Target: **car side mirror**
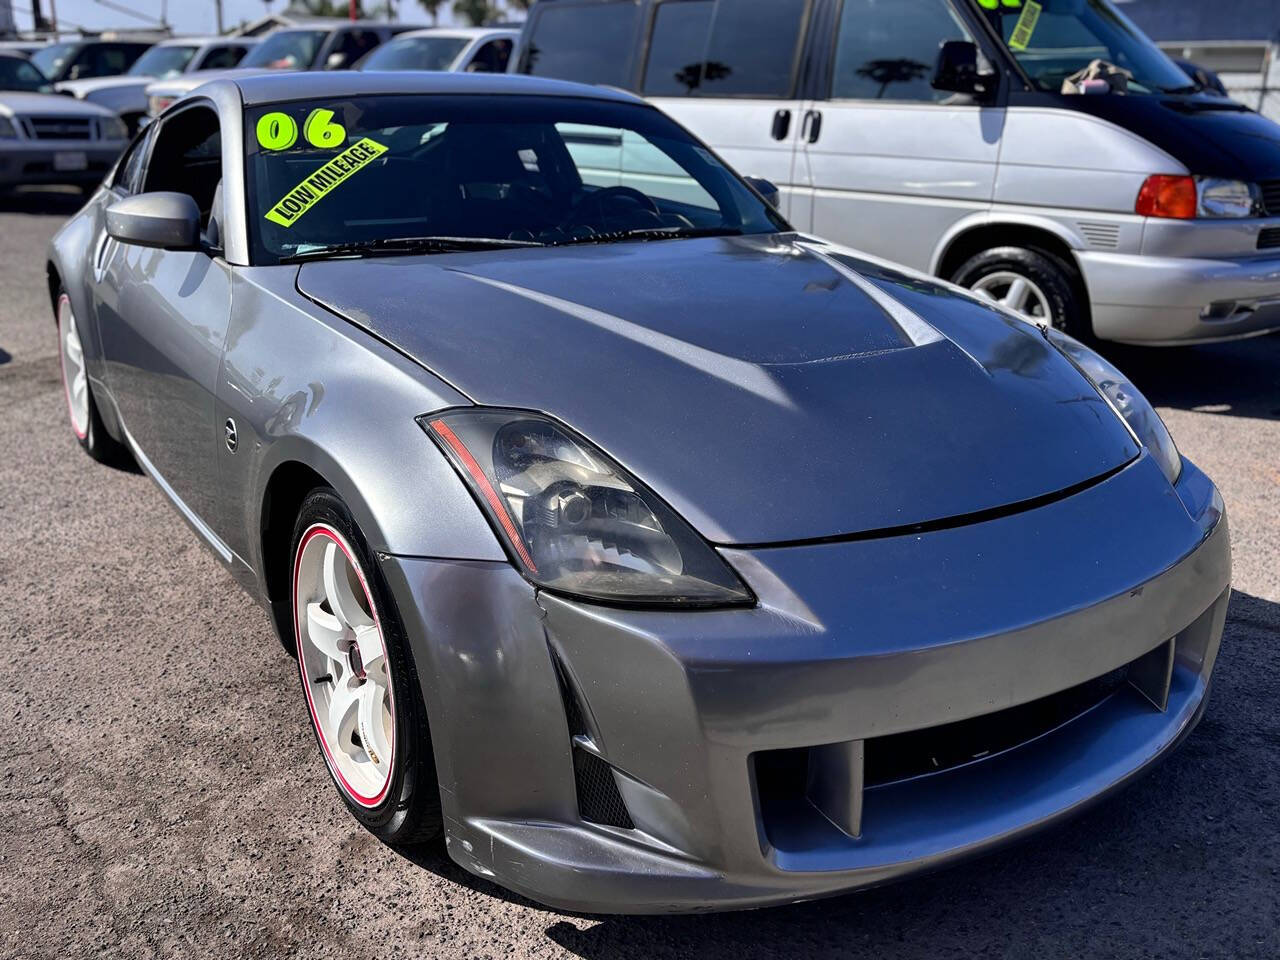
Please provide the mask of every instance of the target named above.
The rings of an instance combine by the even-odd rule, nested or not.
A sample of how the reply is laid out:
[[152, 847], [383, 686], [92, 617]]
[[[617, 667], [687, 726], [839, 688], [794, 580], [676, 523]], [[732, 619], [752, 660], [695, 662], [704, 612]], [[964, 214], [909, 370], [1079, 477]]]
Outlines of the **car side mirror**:
[[201, 214], [195, 200], [190, 195], [173, 192], [155, 192], [135, 195], [116, 202], [106, 210], [106, 230], [109, 236], [122, 243], [169, 250], [191, 250], [199, 248]]
[[325, 70], [335, 70], [342, 69], [345, 65], [347, 61], [346, 53], [338, 52], [333, 52], [326, 58]]
[[996, 73], [972, 41], [944, 41], [940, 46], [931, 85], [934, 89], [978, 96], [986, 95], [995, 90]]
[[780, 195], [778, 187], [767, 179], [752, 176], [748, 176], [744, 178], [749, 185], [753, 187], [770, 206], [776, 210], [779, 209]]

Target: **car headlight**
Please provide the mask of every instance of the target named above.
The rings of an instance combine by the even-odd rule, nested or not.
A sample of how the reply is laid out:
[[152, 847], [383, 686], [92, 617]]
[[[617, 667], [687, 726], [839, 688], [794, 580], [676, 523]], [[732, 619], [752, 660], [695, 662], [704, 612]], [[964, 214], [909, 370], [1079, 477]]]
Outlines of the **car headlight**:
[[470, 489], [518, 568], [535, 585], [583, 598], [620, 603], [699, 606], [753, 603], [753, 596], [715, 551], [662, 501], [600, 451], [564, 427], [540, 415], [521, 411], [475, 408], [424, 415], [417, 421], [445, 454]]
[[1243, 218], [1255, 215], [1260, 199], [1256, 185], [1240, 181], [1216, 178], [1198, 178], [1197, 183], [1198, 198], [1197, 209], [1198, 216], [1210, 218]]
[[0, 116], [0, 139], [16, 139], [17, 135], [15, 127], [11, 120], [5, 116]]
[[1171, 483], [1176, 483], [1181, 471], [1181, 456], [1167, 428], [1152, 406], [1123, 373], [1094, 351], [1056, 329], [1049, 329], [1046, 333], [1052, 343], [1067, 356], [1125, 422], [1139, 443], [1149, 451]]
[[148, 97], [148, 115], [153, 118], [158, 117], [167, 107], [173, 103], [176, 97], [169, 95], [153, 95]]
[[128, 138], [128, 129], [124, 122], [118, 117], [104, 117], [99, 119], [100, 137], [105, 140], [122, 140]]

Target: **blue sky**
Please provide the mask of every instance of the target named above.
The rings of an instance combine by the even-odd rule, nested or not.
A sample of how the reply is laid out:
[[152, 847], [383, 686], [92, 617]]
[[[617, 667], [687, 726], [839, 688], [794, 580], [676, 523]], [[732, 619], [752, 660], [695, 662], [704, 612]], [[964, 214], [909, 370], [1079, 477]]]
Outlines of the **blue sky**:
[[[215, 0], [153, 0], [108, 0], [114, 5], [128, 8], [159, 20], [162, 7], [167, 7], [167, 18], [177, 33], [213, 33], [215, 25]], [[92, 29], [137, 27], [146, 28], [146, 21], [120, 12], [96, 0], [53, 0], [61, 26], [79, 25]], [[268, 12], [281, 12], [287, 5], [287, 0], [275, 0], [269, 4], [261, 0], [223, 0], [224, 22], [228, 27], [243, 21], [257, 18]], [[406, 22], [429, 23], [429, 18], [415, 0], [399, 0], [400, 19]], [[32, 0], [11, 0], [19, 29], [31, 27]], [[441, 24], [450, 22], [447, 3], [441, 10]], [[50, 13], [50, 0], [40, 0], [46, 18]]]

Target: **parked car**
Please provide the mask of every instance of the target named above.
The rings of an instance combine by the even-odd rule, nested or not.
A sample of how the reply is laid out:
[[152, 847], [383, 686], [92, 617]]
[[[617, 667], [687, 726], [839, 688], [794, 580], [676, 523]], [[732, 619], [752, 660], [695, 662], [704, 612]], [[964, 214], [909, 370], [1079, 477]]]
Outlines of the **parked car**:
[[235, 71], [190, 75], [154, 82], [147, 87], [148, 115], [154, 118], [174, 101], [209, 80], [224, 76], [239, 76], [276, 71], [331, 70], [348, 68], [388, 39], [413, 28], [405, 25], [373, 21], [337, 21], [331, 19], [306, 22], [296, 27], [278, 29], [265, 36], [257, 47], [244, 57]]
[[[521, 72], [624, 87], [640, 92], [709, 142], [734, 166], [779, 184], [783, 211], [797, 227], [940, 276], [1073, 334], [1146, 344], [1179, 343], [1253, 335], [1280, 327], [1280, 127], [1228, 100], [1201, 92], [1107, 0], [980, 3], [973, 0], [814, 0], [694, 0], [671, 3], [547, 0], [533, 6], [522, 36]], [[1095, 59], [1127, 72], [1124, 94], [1102, 79], [1072, 80]]]
[[0, 51], [0, 91], [12, 91], [36, 93], [52, 93], [53, 88], [44, 75], [24, 57]]
[[48, 44], [44, 41], [19, 41], [0, 41], [0, 53], [13, 55], [28, 59], [33, 54]]
[[154, 44], [150, 41], [124, 40], [94, 40], [83, 39], [49, 44], [34, 52], [29, 59], [55, 84], [65, 81], [121, 75], [144, 53]]
[[389, 71], [408, 70], [429, 70], [504, 73], [520, 30], [507, 28], [428, 28], [404, 33], [366, 55], [357, 65], [357, 69]]
[[[300, 699], [342, 803], [381, 840], [406, 844], [445, 831], [449, 854], [467, 869], [541, 901], [579, 911], [663, 911], [751, 906], [809, 898], [940, 866], [1057, 822], [1140, 774], [1188, 734], [1203, 710], [1229, 598], [1230, 556], [1222, 499], [1126, 377], [1087, 347], [956, 288], [797, 233], [741, 178], [661, 111], [622, 91], [513, 76], [369, 71], [218, 79], [168, 111], [135, 141], [103, 191], [54, 236], [47, 266], [72, 428], [91, 457], [137, 463], [251, 595], [264, 605], [299, 664]], [[565, 141], [590, 129], [600, 145], [623, 140], [665, 174], [640, 188], [593, 169]]]
[[12, 67], [18, 86], [0, 90], [0, 192], [20, 186], [43, 184], [71, 184], [89, 191], [100, 183], [127, 143], [127, 134], [123, 123], [113, 112], [97, 106], [39, 90], [50, 89], [47, 84], [25, 87], [20, 84], [37, 81], [25, 71], [38, 75], [38, 71], [28, 62], [16, 57], [0, 56], [0, 78]]
[[259, 40], [252, 37], [188, 37], [163, 41], [153, 46], [136, 61], [123, 75], [61, 82], [57, 86], [57, 91], [99, 104], [119, 114], [133, 133], [147, 110], [146, 86], [154, 80], [166, 80], [189, 74], [235, 67]]

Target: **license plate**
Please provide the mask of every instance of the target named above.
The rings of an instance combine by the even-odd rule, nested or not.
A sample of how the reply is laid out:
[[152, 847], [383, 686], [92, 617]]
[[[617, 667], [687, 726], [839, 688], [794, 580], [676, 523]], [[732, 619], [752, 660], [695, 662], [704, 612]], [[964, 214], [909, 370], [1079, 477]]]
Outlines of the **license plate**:
[[86, 153], [78, 151], [71, 151], [67, 152], [55, 152], [53, 160], [54, 171], [82, 171], [88, 169], [88, 161]]

